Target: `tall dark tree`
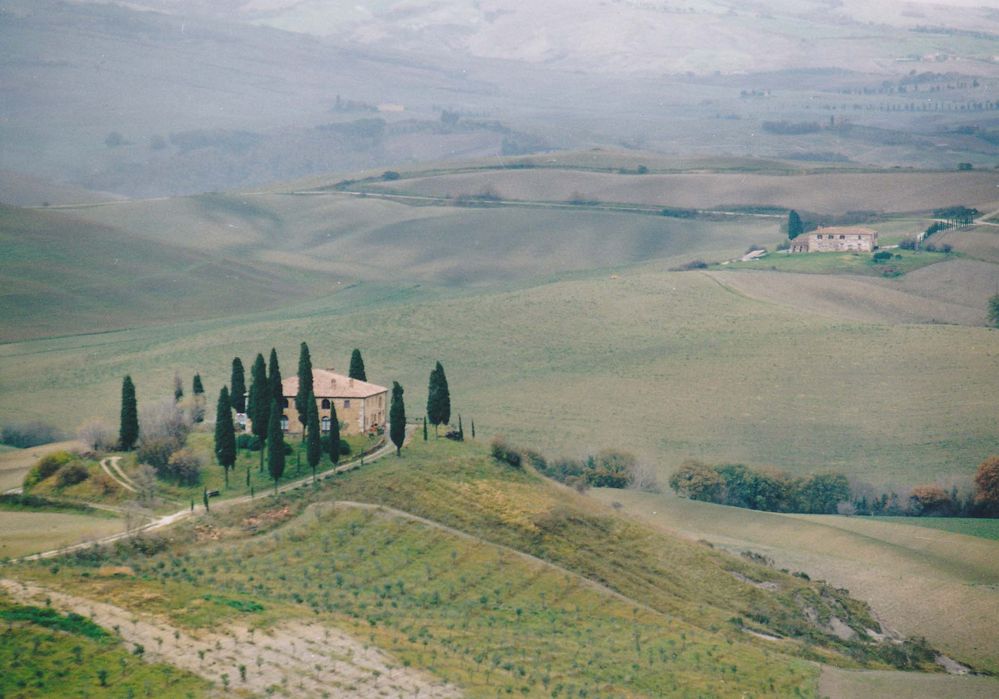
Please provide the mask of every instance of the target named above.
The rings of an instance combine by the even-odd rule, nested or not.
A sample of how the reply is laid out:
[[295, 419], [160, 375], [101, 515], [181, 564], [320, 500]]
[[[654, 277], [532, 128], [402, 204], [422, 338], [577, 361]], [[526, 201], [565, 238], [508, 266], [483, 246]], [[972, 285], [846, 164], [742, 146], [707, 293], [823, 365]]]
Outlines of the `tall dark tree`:
[[423, 418], [422, 431], [423, 441], [428, 441], [428, 436], [427, 419], [425, 415]]
[[364, 363], [359, 349], [355, 348], [352, 352], [348, 374], [350, 378], [363, 381], [367, 381]]
[[790, 210], [788, 216], [788, 238], [793, 239], [800, 235], [804, 232], [804, 228], [803, 223], [798, 213], [794, 210]]
[[231, 402], [228, 388], [223, 385], [218, 399], [215, 426], [215, 453], [219, 464], [224, 470], [226, 488], [228, 488], [229, 471], [234, 467], [236, 459], [236, 444]]
[[316, 470], [322, 455], [322, 446], [319, 416], [314, 395], [310, 392], [307, 397], [306, 406], [307, 418], [305, 427], [306, 429], [306, 451], [307, 461], [313, 473], [313, 480], [315, 483]]
[[277, 402], [279, 409], [283, 409], [283, 400], [284, 396], [282, 382], [282, 378], [277, 356], [276, 349], [272, 348], [269, 359], [268, 366], [268, 383], [271, 400]]
[[404, 401], [403, 398], [404, 388], [397, 382], [393, 382], [392, 395], [390, 407], [390, 437], [397, 450], [397, 456], [401, 456], [401, 447], [404, 443], [406, 422]]
[[434, 369], [431, 373], [428, 388], [427, 416], [435, 428], [435, 436], [437, 436], [437, 429], [439, 425], [445, 425], [449, 424], [451, 410], [449, 388], [443, 367], [438, 360]]
[[471, 433], [472, 439], [475, 439], [476, 433], [474, 420], [475, 419], [471, 420]]
[[338, 464], [341, 452], [340, 445], [341, 438], [339, 422], [335, 407], [335, 403], [332, 398], [330, 401], [330, 429], [328, 439], [327, 447], [331, 460], [334, 465]]
[[458, 420], [458, 441], [464, 441], [464, 434], [461, 415], [459, 413]]
[[184, 393], [182, 381], [179, 374], [175, 373], [174, 378], [174, 397], [175, 403], [179, 403], [183, 399]]
[[283, 434], [281, 423], [281, 409], [277, 401], [272, 401], [270, 408], [270, 415], [268, 429], [267, 445], [269, 474], [274, 481], [275, 489], [275, 494], [277, 494], [278, 483], [284, 472], [285, 466], [285, 458]]
[[995, 327], [999, 327], [999, 292], [989, 298], [988, 305], [988, 318], [990, 323]]
[[265, 360], [262, 354], [258, 354], [251, 371], [251, 385], [249, 394], [248, 409], [249, 416], [252, 422], [252, 432], [258, 439], [260, 446], [260, 470], [263, 471], [264, 449], [267, 438], [270, 413], [271, 398], [266, 370]]
[[200, 374], [200, 373], [195, 373], [192, 383], [192, 392], [194, 396], [203, 395], [205, 392]]
[[308, 346], [304, 341], [301, 344], [297, 375], [298, 379], [298, 389], [295, 398], [295, 405], [299, 421], [306, 428], [309, 418], [309, 411], [308, 404], [309, 396], [313, 396], [313, 379], [311, 358]]
[[119, 444], [121, 449], [127, 451], [133, 448], [139, 436], [139, 427], [135, 386], [129, 374], [123, 378], [121, 399]]
[[245, 371], [242, 363], [240, 357], [234, 357], [232, 365], [230, 384], [230, 398], [232, 406], [237, 413], [246, 413], [246, 394]]

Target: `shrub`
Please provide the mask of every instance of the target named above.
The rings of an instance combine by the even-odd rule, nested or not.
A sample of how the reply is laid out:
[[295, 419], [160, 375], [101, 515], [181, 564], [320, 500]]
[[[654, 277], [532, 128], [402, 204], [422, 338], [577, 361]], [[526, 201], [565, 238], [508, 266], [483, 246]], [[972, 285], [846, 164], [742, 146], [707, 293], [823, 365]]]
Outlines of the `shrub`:
[[352, 453], [352, 449], [349, 443], [345, 440], [341, 438], [340, 447], [340, 455], [349, 455]]
[[181, 445], [180, 441], [168, 436], [157, 436], [153, 437], [143, 437], [137, 453], [138, 462], [152, 466], [160, 476], [164, 476], [168, 466], [170, 457]]
[[24, 487], [28, 488], [48, 478], [57, 472], [65, 465], [76, 459], [76, 455], [67, 451], [59, 451], [44, 456], [29, 472], [26, 476], [24, 482]]
[[679, 495], [694, 500], [713, 502], [720, 502], [725, 482], [719, 473], [704, 463], [694, 460], [686, 460], [680, 467], [669, 479], [670, 487]]
[[917, 242], [915, 238], [907, 238], [902, 240], [899, 244], [899, 248], [905, 250], [915, 250], [918, 246]]
[[0, 442], [9, 446], [20, 448], [28, 448], [57, 441], [63, 438], [62, 433], [55, 427], [39, 421], [22, 423], [12, 423], [4, 426], [0, 432]]
[[261, 447], [259, 438], [255, 435], [245, 433], [239, 435], [236, 440], [236, 444], [238, 449], [254, 451], [259, 451]]
[[77, 437], [90, 449], [96, 452], [108, 451], [114, 448], [117, 442], [117, 435], [114, 428], [107, 423], [100, 420], [90, 420], [79, 427], [77, 431]]
[[881, 263], [891, 259], [892, 255], [891, 251], [879, 251], [874, 253], [872, 258], [875, 263]]
[[637, 460], [632, 454], [613, 450], [604, 450], [591, 460], [590, 486], [598, 487], [625, 488], [630, 484], [632, 475], [637, 465]]
[[192, 419], [171, 397], [152, 404], [144, 405], [140, 408], [139, 420], [141, 427], [141, 437], [143, 441], [154, 439], [170, 439], [176, 444], [182, 444], [186, 439], [191, 429]]
[[522, 468], [522, 457], [521, 453], [506, 442], [505, 438], [498, 436], [491, 441], [490, 448], [492, 457], [498, 461], [505, 463], [515, 468]]
[[169, 477], [176, 479], [179, 484], [186, 485], [195, 485], [199, 482], [202, 463], [201, 458], [190, 449], [182, 448], [170, 454], [166, 472]]
[[909, 513], [914, 516], [951, 515], [955, 505], [946, 491], [938, 485], [920, 485], [913, 488], [909, 498]]
[[382, 173], [382, 179], [386, 181], [390, 181], [399, 180], [401, 177], [400, 173], [396, 171], [389, 170]]
[[66, 487], [78, 484], [88, 479], [91, 474], [85, 465], [79, 462], [74, 461], [60, 468], [57, 474], [57, 482], [59, 487]]
[[671, 271], [689, 271], [705, 269], [709, 266], [707, 262], [697, 259], [682, 264], [672, 269]]

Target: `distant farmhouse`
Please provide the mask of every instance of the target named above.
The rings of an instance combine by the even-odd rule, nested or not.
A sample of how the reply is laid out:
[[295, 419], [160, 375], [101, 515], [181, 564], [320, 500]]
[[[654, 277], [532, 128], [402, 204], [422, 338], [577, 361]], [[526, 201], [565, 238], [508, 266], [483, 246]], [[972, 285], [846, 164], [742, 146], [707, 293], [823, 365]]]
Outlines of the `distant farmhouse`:
[[825, 252], [871, 252], [878, 247], [878, 235], [875, 230], [864, 227], [821, 227], [816, 230], [799, 235], [790, 242], [790, 253]]
[[[316, 400], [322, 433], [328, 433], [330, 428], [331, 406], [335, 407], [338, 420], [343, 425], [341, 434], [362, 434], [376, 431], [385, 427], [388, 402], [388, 388], [355, 379], [336, 373], [331, 369], [313, 369], [313, 390]], [[281, 423], [282, 429], [288, 434], [301, 434], [303, 430], [295, 405], [295, 397], [298, 391], [298, 376], [283, 379], [282, 385], [283, 397], [279, 404], [283, 409]]]

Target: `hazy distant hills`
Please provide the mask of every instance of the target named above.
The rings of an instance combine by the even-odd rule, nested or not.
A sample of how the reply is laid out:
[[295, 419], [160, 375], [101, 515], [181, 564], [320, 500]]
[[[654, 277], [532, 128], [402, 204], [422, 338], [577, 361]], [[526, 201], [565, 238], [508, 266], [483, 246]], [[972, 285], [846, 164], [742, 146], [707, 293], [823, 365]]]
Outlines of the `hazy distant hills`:
[[[891, 0], [873, 3], [856, 0], [780, 0], [765, 2], [734, 0], [546, 0], [529, 4], [515, 0], [424, 0], [357, 3], [345, 0], [221, 0], [139, 0], [135, 5], [176, 13], [235, 19], [309, 34], [332, 36], [360, 44], [418, 51], [447, 51], [461, 55], [519, 61], [588, 72], [730, 72], [795, 68], [837, 67], [866, 71], [889, 69], [897, 59], [912, 54], [949, 52], [967, 59], [989, 61], [995, 51], [986, 45], [999, 34], [999, 12], [980, 3], [955, 1], [932, 2]], [[966, 46], [911, 30], [941, 28], [980, 34], [978, 46]]]
[[[999, 47], [999, 13], [982, 8], [908, 4], [782, 2], [753, 5], [733, 2], [512, 2], [374, 2], [142, 0], [127, 5], [50, 0], [0, 0], [0, 170], [34, 176], [31, 184], [7, 189], [31, 190], [34, 200], [64, 201], [65, 186], [143, 197], [241, 189], [315, 174], [398, 167], [413, 163], [608, 146], [698, 157], [759, 156], [802, 160], [954, 169], [960, 161], [991, 168], [999, 161]], [[53, 181], [52, 193], [36, 186], [39, 179]]]

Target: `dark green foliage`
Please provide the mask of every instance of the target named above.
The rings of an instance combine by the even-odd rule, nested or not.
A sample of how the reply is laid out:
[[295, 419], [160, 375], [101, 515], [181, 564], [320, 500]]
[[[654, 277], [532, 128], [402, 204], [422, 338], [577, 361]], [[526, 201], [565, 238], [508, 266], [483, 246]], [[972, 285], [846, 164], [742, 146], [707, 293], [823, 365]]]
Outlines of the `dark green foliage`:
[[315, 477], [315, 472], [321, 458], [322, 452], [322, 445], [320, 427], [320, 423], [315, 398], [310, 389], [309, 393], [306, 397], [306, 404], [305, 406], [307, 415], [306, 424], [306, 450], [307, 462]]
[[969, 225], [974, 222], [974, 219], [979, 216], [981, 212], [977, 209], [961, 205], [946, 207], [934, 210], [933, 215], [935, 218], [942, 219], [948, 223], [955, 225]]
[[301, 343], [297, 374], [298, 380], [298, 388], [295, 398], [295, 405], [299, 420], [303, 427], [307, 426], [309, 418], [309, 400], [314, 404], [312, 365], [309, 349], [307, 343]]
[[192, 383], [192, 392], [194, 396], [203, 395], [205, 392], [200, 374], [200, 373], [195, 373]]
[[183, 399], [184, 393], [182, 381], [179, 375], [175, 373], [174, 378], [174, 399], [175, 403], [179, 403]]
[[872, 259], [873, 263], [881, 263], [886, 262], [892, 258], [892, 253], [889, 251], [878, 251], [873, 254]]
[[37, 511], [41, 510], [50, 511], [59, 511], [92, 514], [97, 512], [87, 504], [56, 501], [44, 497], [27, 494], [6, 493], [0, 495], [0, 509]]
[[539, 453], [528, 450], [522, 450], [522, 455], [541, 473], [558, 481], [577, 487], [595, 487], [626, 488], [632, 483], [637, 465], [637, 458], [630, 453], [614, 450], [604, 450], [595, 455], [591, 455], [582, 460], [563, 458], [548, 461]]
[[422, 425], [422, 431], [423, 441], [428, 441], [428, 431], [426, 415], [425, 417], [424, 415]]
[[251, 600], [241, 600], [210, 594], [204, 594], [203, 600], [213, 602], [227, 606], [242, 612], [253, 613], [258, 613], [265, 610], [264, 606]]
[[252, 451], [260, 451], [261, 445], [259, 438], [251, 434], [240, 434], [236, 440], [237, 448]]
[[89, 478], [90, 473], [86, 466], [82, 463], [74, 461], [62, 467], [56, 475], [56, 480], [59, 487], [68, 487], [83, 482]]
[[232, 410], [228, 388], [223, 386], [220, 392], [217, 407], [215, 429], [215, 453], [219, 464], [224, 470], [226, 487], [228, 484], [228, 472], [235, 465], [236, 457], [236, 448], [235, 429], [233, 421]]
[[492, 457], [497, 460], [515, 468], [521, 468], [523, 459], [521, 452], [513, 447], [502, 437], [498, 436], [491, 441], [490, 448], [490, 452]]
[[988, 305], [988, 317], [990, 324], [996, 327], [999, 327], [999, 294], [995, 294], [989, 298]]
[[460, 414], [459, 413], [458, 422], [458, 435], [459, 441], [464, 441], [464, 433], [462, 421]]
[[396, 446], [397, 456], [401, 456], [401, 448], [404, 442], [406, 421], [405, 413], [405, 409], [403, 397], [404, 389], [398, 382], [393, 382], [392, 395], [391, 399], [389, 421], [390, 419], [390, 436], [392, 443]]
[[352, 352], [350, 362], [349, 370], [348, 374], [350, 378], [363, 381], [367, 381], [364, 363], [359, 349], [355, 348]]
[[267, 441], [268, 463], [268, 470], [275, 483], [275, 492], [277, 489], [277, 485], [284, 472], [285, 466], [285, 445], [283, 439], [283, 432], [281, 428], [281, 410], [277, 401], [272, 401], [271, 407]]
[[246, 394], [245, 373], [243, 365], [239, 357], [234, 357], [232, 365], [230, 384], [230, 399], [233, 409], [238, 413], [246, 413]]
[[0, 618], [10, 622], [15, 621], [26, 622], [47, 628], [83, 636], [98, 640], [109, 637], [108, 633], [101, 627], [81, 615], [74, 613], [63, 615], [51, 608], [16, 605], [8, 608], [0, 609]]
[[335, 402], [330, 400], [330, 429], [326, 448], [333, 464], [338, 464], [341, 453], [340, 445], [341, 441], [339, 421], [336, 413]]
[[65, 437], [57, 428], [42, 422], [35, 421], [31, 422], [5, 424], [0, 432], [0, 442], [6, 445], [18, 448], [28, 448], [42, 444], [58, 441]]
[[444, 370], [439, 360], [430, 375], [428, 390], [427, 415], [430, 422], [435, 428], [435, 435], [438, 425], [445, 425], [449, 423], [451, 410], [449, 389]]
[[270, 400], [277, 402], [279, 411], [282, 409], [284, 396], [283, 391], [281, 370], [280, 369], [276, 349], [272, 348], [269, 359], [268, 366], [268, 376], [267, 376]]
[[472, 439], [475, 439], [476, 434], [476, 430], [474, 420], [475, 419], [471, 420], [471, 433]]
[[793, 478], [782, 471], [753, 469], [740, 464], [728, 464], [711, 467], [697, 461], [687, 461], [670, 478], [669, 484], [679, 495], [693, 499], [752, 509], [777, 512], [795, 512], [817, 514], [836, 514], [838, 504], [850, 501], [850, 489], [846, 477], [841, 474], [819, 474], [804, 478]]
[[788, 214], [788, 238], [792, 240], [804, 232], [804, 228], [803, 223], [798, 213], [794, 210], [790, 210]]
[[127, 375], [123, 380], [121, 398], [119, 445], [121, 449], [127, 451], [133, 448], [139, 436], [139, 427], [135, 389], [131, 377]]
[[267, 378], [265, 361], [262, 354], [258, 354], [251, 371], [251, 385], [249, 394], [248, 411], [249, 418], [252, 422], [252, 431], [258, 438], [262, 445], [267, 439], [267, 428], [269, 420], [271, 400], [269, 386]]

